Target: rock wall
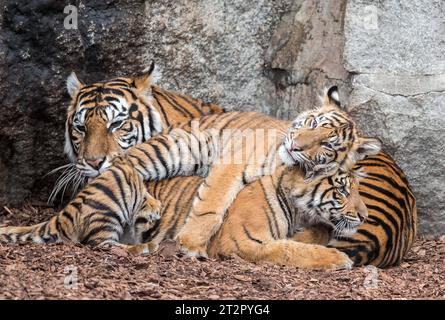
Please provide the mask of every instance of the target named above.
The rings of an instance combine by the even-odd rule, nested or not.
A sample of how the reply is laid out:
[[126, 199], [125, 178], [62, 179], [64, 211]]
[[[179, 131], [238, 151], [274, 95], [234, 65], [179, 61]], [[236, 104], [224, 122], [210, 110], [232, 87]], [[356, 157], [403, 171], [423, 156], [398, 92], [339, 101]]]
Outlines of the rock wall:
[[[420, 232], [443, 233], [445, 229], [443, 190], [444, 181], [443, 138], [445, 72], [444, 53], [444, 4], [438, 0], [397, 1], [393, 0], [378, 1], [265, 0], [251, 1], [197, 0], [156, 0], [142, 1], [118, 0], [68, 1], [44, 0], [22, 1], [0, 0], [0, 107], [0, 204], [20, 205], [27, 201], [45, 200], [55, 177], [44, 174], [67, 161], [63, 155], [63, 125], [68, 96], [65, 91], [65, 79], [71, 70], [75, 70], [83, 81], [90, 82], [113, 76], [138, 73], [154, 58], [162, 75], [160, 83], [163, 87], [183, 92], [223, 105], [229, 109], [262, 111], [283, 118], [292, 118], [302, 110], [318, 105], [320, 88], [334, 84], [340, 85], [342, 97], [366, 133], [382, 137], [388, 150], [407, 173], [419, 202]], [[78, 9], [78, 28], [66, 30], [64, 7], [71, 3]]]
[[346, 9], [345, 27], [344, 66], [351, 75], [351, 92], [349, 109], [366, 133], [381, 137], [387, 150], [407, 174], [417, 199], [420, 232], [438, 234], [445, 232], [445, 150], [444, 146], [445, 130], [445, 2], [440, 0], [399, 1], [395, 0], [375, 1], [354, 0], [348, 2]]

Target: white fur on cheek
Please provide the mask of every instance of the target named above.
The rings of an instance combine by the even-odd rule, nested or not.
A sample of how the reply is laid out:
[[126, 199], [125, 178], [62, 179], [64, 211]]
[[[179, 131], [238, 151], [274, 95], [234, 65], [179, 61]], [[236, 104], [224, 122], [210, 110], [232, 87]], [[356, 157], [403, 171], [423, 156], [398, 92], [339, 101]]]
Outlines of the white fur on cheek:
[[65, 137], [64, 152], [68, 157], [70, 161], [70, 162], [75, 163], [77, 159], [77, 157], [73, 149], [70, 134], [69, 136], [68, 128], [66, 128], [65, 133]]
[[291, 166], [295, 164], [295, 160], [291, 157], [286, 149], [286, 148], [283, 143], [279, 148], [278, 152], [281, 160], [284, 164]]

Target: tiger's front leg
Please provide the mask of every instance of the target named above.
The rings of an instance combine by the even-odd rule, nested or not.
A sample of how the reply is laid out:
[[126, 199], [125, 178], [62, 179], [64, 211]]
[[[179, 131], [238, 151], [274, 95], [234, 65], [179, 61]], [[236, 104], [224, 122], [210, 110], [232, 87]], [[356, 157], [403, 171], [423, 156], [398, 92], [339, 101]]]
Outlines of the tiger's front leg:
[[[161, 202], [153, 197], [146, 191], [144, 192], [144, 199], [140, 205], [133, 209], [134, 210], [130, 216], [128, 223], [132, 229], [134, 245], [121, 244], [122, 232], [116, 234], [116, 230], [107, 229], [107, 234], [102, 234], [101, 240], [96, 246], [103, 248], [119, 247], [127, 251], [132, 254], [145, 254], [155, 252], [158, 246], [159, 245], [152, 243], [142, 243], [144, 233], [155, 227], [161, 216], [160, 214], [161, 210]], [[142, 184], [144, 190], [146, 186]]]
[[212, 168], [208, 176], [200, 186], [185, 224], [178, 234], [177, 239], [183, 252], [190, 256], [207, 257], [207, 247], [208, 243], [214, 234], [218, 231], [222, 224], [226, 212], [236, 197], [239, 192], [244, 186], [242, 176], [245, 166], [241, 165], [219, 165]]
[[157, 250], [158, 246], [157, 244], [149, 242], [147, 243], [143, 243], [144, 233], [155, 227], [162, 216], [160, 215], [162, 206], [161, 202], [153, 197], [147, 192], [146, 192], [144, 201], [141, 207], [138, 211], [134, 213], [133, 220], [134, 237], [137, 244], [123, 247], [128, 251], [133, 254], [146, 254], [151, 253]]
[[326, 246], [331, 239], [331, 230], [328, 226], [320, 225], [316, 225], [307, 227], [300, 231], [295, 232], [295, 234], [290, 238], [293, 240], [299, 242], [311, 244], [317, 244]]
[[139, 243], [143, 241], [143, 236], [144, 232], [148, 231], [154, 227], [161, 217], [161, 209], [162, 205], [160, 201], [151, 196], [147, 191], [146, 193], [144, 202], [141, 207], [138, 211], [134, 213], [133, 220], [132, 224], [134, 229], [135, 240]]

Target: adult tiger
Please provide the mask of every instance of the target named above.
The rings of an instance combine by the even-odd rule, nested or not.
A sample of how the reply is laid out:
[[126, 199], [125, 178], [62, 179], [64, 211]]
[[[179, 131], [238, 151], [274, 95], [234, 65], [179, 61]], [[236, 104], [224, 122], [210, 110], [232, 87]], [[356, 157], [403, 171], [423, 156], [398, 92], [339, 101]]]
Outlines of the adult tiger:
[[67, 112], [65, 135], [65, 151], [71, 163], [60, 168], [65, 169], [59, 178], [50, 196], [50, 201], [69, 184], [73, 183], [75, 191], [82, 186], [85, 180], [96, 176], [118, 155], [123, 153], [132, 146], [142, 143], [171, 125], [204, 115], [224, 113], [224, 109], [214, 104], [206, 103], [200, 100], [182, 94], [164, 90], [154, 84], [155, 64], [152, 62], [149, 68], [143, 75], [136, 77], [121, 77], [102, 82], [87, 85], [78, 80], [74, 72], [67, 78], [67, 89], [72, 99]]
[[[264, 177], [243, 189], [233, 205], [235, 209], [230, 211], [222, 228], [211, 245], [212, 256], [235, 253], [251, 261], [265, 261], [305, 268], [351, 268], [352, 262], [347, 255], [336, 249], [314, 244], [307, 244], [285, 239], [286, 234], [291, 234], [300, 221], [311, 224], [317, 222], [335, 226], [337, 232], [346, 235], [353, 233], [367, 215], [367, 210], [358, 192], [356, 178], [348, 172], [338, 171], [338, 164], [331, 163], [318, 172], [308, 181], [303, 170], [293, 166], [282, 165], [270, 176]], [[115, 159], [113, 167], [103, 173], [85, 188], [65, 209], [48, 221], [34, 226], [26, 227], [0, 227], [0, 241], [48, 243], [74, 241], [93, 246], [120, 246], [132, 253], [151, 252], [157, 248], [158, 242], [141, 243], [146, 236], [154, 230], [167, 230], [164, 225], [178, 224], [179, 219], [183, 224], [188, 213], [197, 187], [202, 182], [202, 178], [176, 179], [160, 182], [154, 189], [167, 188], [159, 197], [168, 204], [172, 191], [177, 196], [177, 189], [170, 187], [178, 181], [187, 183], [181, 194], [182, 211], [173, 206], [163, 210], [164, 216], [158, 228], [153, 227], [153, 221], [158, 219], [159, 202], [150, 196], [144, 183], [131, 162], [121, 156]], [[249, 204], [250, 195], [256, 192], [258, 185], [270, 191], [269, 196], [274, 192], [276, 199], [265, 199], [254, 206]], [[270, 219], [274, 219], [277, 230], [271, 229]], [[281, 205], [282, 202], [292, 204], [285, 211]], [[130, 240], [132, 244], [124, 244], [125, 240]]]

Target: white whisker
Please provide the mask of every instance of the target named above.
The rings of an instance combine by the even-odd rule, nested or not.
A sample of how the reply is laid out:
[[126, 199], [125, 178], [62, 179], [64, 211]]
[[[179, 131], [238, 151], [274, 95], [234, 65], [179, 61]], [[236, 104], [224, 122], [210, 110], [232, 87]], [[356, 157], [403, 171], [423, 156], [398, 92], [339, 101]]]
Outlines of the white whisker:
[[73, 163], [70, 163], [63, 165], [56, 168], [50, 171], [42, 177], [45, 177], [49, 175], [54, 173], [63, 169], [65, 169], [65, 171], [75, 166], [75, 164]]
[[52, 191], [48, 199], [48, 203], [52, 204], [54, 201], [57, 195], [62, 189], [63, 191], [62, 196], [62, 200], [68, 184], [72, 183], [77, 177], [79, 174], [82, 175], [78, 170], [76, 166], [71, 164], [69, 165], [63, 166], [65, 169], [56, 181], [56, 182]]

